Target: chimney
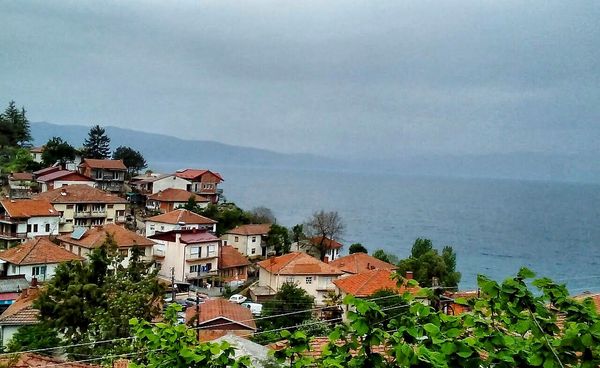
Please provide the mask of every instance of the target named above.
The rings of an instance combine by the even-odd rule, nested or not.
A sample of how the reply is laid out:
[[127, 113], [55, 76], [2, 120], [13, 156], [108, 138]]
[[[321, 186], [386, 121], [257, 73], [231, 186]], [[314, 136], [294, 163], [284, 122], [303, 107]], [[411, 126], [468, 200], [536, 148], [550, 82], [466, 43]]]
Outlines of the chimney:
[[36, 277], [32, 277], [30, 285], [34, 288], [38, 286], [38, 281]]
[[412, 280], [413, 278], [413, 272], [411, 271], [406, 271], [405, 278], [408, 280]]
[[66, 196], [67, 192], [66, 194], [66, 188], [62, 187], [61, 188], [61, 194], [62, 196]]
[[24, 297], [27, 297], [28, 295], [28, 291], [29, 289], [27, 288], [23, 290], [21, 295]]

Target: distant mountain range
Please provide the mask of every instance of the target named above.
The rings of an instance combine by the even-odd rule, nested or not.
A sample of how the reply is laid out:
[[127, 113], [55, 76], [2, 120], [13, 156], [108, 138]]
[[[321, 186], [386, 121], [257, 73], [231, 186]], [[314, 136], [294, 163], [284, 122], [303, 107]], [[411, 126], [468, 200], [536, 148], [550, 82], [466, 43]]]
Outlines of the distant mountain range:
[[[113, 149], [119, 146], [129, 146], [143, 153], [150, 167], [157, 171], [166, 172], [185, 167], [200, 167], [218, 169], [222, 167], [252, 167], [315, 170], [327, 170], [356, 171], [414, 176], [433, 176], [472, 177], [581, 182], [600, 183], [600, 155], [592, 153], [583, 155], [564, 155], [523, 152], [503, 154], [473, 155], [430, 155], [406, 156], [396, 159], [375, 159], [356, 161], [330, 158], [307, 154], [287, 154], [261, 149], [224, 144], [212, 141], [186, 140], [170, 136], [108, 126], [106, 130], [111, 140], [111, 145]], [[31, 127], [35, 145], [42, 145], [54, 136], [60, 136], [76, 147], [82, 146], [90, 127], [77, 125], [61, 125], [42, 122], [32, 122]]]

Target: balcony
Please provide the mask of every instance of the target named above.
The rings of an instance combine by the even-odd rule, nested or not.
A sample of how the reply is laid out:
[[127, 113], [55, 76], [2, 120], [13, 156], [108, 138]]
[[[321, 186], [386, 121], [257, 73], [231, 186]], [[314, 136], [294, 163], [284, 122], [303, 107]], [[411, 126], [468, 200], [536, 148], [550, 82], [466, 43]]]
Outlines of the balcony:
[[0, 232], [0, 240], [13, 240], [26, 239], [27, 235], [26, 233], [20, 233], [4, 232]]
[[74, 215], [74, 218], [102, 218], [106, 217], [106, 211], [76, 211]]
[[14, 224], [18, 222], [14, 220], [9, 216], [7, 215], [0, 215], [0, 222], [8, 223], [10, 224]]

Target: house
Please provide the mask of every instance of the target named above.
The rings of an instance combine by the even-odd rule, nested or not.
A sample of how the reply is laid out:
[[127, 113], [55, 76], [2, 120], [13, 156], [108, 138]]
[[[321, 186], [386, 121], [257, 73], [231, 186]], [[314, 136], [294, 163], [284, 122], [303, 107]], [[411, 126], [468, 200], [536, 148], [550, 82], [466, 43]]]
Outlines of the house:
[[216, 227], [217, 221], [211, 219], [182, 208], [179, 208], [164, 214], [159, 215], [148, 218], [145, 222], [145, 232], [146, 236], [150, 236], [156, 233], [182, 229], [194, 229], [204, 230], [212, 232], [216, 232]]
[[72, 232], [75, 227], [84, 227], [99, 226], [112, 223], [125, 223], [125, 218], [126, 200], [117, 196], [89, 186], [84, 184], [74, 184], [66, 187], [56, 188], [39, 194], [34, 198], [50, 201], [60, 216], [59, 220], [60, 224], [59, 231], [61, 233]]
[[247, 281], [247, 276], [248, 266], [250, 263], [246, 257], [233, 247], [228, 245], [222, 245], [221, 247], [219, 267], [219, 275], [224, 282], [239, 281]]
[[198, 286], [204, 281], [213, 278], [218, 275], [220, 244], [220, 239], [208, 231], [204, 231], [196, 229], [186, 230], [174, 230], [163, 233], [157, 233], [149, 237], [157, 243], [154, 249], [154, 253], [155, 259], [159, 268], [159, 276], [170, 279], [172, 276], [177, 283], [191, 283]]
[[14, 199], [25, 198], [30, 198], [32, 193], [36, 189], [36, 185], [33, 179], [33, 174], [25, 172], [21, 172], [17, 173], [13, 173], [8, 176], [9, 191], [9, 196]]
[[39, 323], [38, 318], [39, 311], [33, 308], [33, 302], [38, 298], [40, 290], [35, 283], [30, 287], [23, 289], [18, 297], [0, 316], [0, 338], [1, 346], [5, 347], [19, 328], [23, 326], [34, 325]]
[[34, 178], [34, 179], [47, 174], [57, 171], [61, 170], [61, 167], [59, 166], [51, 166], [33, 172]]
[[26, 241], [19, 245], [0, 252], [0, 275], [6, 276], [24, 275], [27, 281], [32, 281], [33, 278], [42, 281], [49, 279], [54, 275], [55, 268], [61, 263], [76, 260], [84, 259], [64, 249], [50, 241], [47, 237], [40, 237]]
[[266, 241], [267, 236], [271, 228], [271, 224], [250, 224], [246, 225], [240, 225], [231, 230], [227, 231], [222, 237], [225, 244], [232, 246], [245, 256], [252, 258], [261, 256], [266, 257], [268, 253]]
[[153, 211], [158, 211], [162, 213], [173, 211], [175, 209], [185, 206], [190, 198], [193, 197], [198, 205], [202, 207], [208, 206], [209, 202], [207, 198], [185, 190], [169, 188], [151, 195], [147, 197], [146, 208]]
[[38, 163], [42, 163], [43, 159], [42, 160], [42, 155], [44, 150], [44, 146], [40, 146], [38, 147], [31, 147], [29, 151], [34, 162]]
[[200, 329], [199, 337], [201, 341], [210, 341], [230, 333], [234, 333], [239, 336], [250, 336], [257, 330], [253, 315], [249, 309], [236, 303], [232, 303], [225, 299], [218, 298], [209, 300], [202, 304], [198, 313], [196, 307], [189, 307], [186, 311], [186, 322], [191, 325]]
[[24, 275], [18, 275], [14, 276], [10, 276], [0, 277], [0, 311], [3, 311], [15, 301], [18, 297], [22, 291], [30, 287], [30, 283], [26, 280]]
[[337, 293], [342, 295], [344, 297], [347, 295], [352, 295], [356, 297], [365, 298], [370, 296], [380, 290], [389, 290], [399, 293], [403, 293], [407, 291], [411, 291], [418, 290], [418, 288], [411, 288], [404, 285], [398, 285], [398, 280], [394, 279], [394, 271], [387, 269], [373, 269], [333, 280]]
[[213, 203], [218, 203], [220, 194], [222, 194], [222, 190], [218, 189], [218, 185], [224, 180], [220, 174], [206, 169], [183, 169], [178, 171], [174, 174], [179, 178], [184, 179], [190, 182], [186, 190], [196, 193], [208, 198]]
[[[304, 252], [309, 254], [317, 258], [321, 258], [318, 250], [321, 244], [325, 247], [326, 251], [325, 257], [325, 261], [328, 262], [332, 261], [338, 258], [340, 254], [340, 251], [343, 245], [337, 241], [326, 237], [314, 237], [304, 241], [295, 244], [297, 251]], [[295, 246], [293, 244], [292, 248]]]
[[365, 253], [355, 253], [336, 259], [329, 264], [338, 268], [347, 274], [356, 274], [367, 271], [376, 269], [389, 270], [396, 270], [397, 268], [395, 265], [382, 261]]
[[95, 186], [95, 182], [90, 178], [76, 172], [67, 170], [59, 170], [37, 177], [36, 180], [39, 186], [41, 192], [45, 192], [56, 188], [60, 188], [65, 186], [77, 184], [84, 184], [93, 187]]
[[284, 283], [289, 282], [295, 283], [306, 291], [310, 295], [315, 297], [315, 304], [322, 305], [328, 292], [335, 290], [335, 286], [332, 282], [344, 273], [341, 270], [329, 264], [323, 262], [305, 253], [299, 252], [294, 252], [277, 257], [273, 257], [257, 263], [259, 267], [259, 279], [257, 287], [252, 288], [249, 290], [254, 301], [268, 299], [274, 295]]
[[101, 246], [110, 234], [117, 246], [118, 251], [123, 258], [122, 265], [126, 268], [132, 255], [132, 249], [137, 246], [141, 251], [141, 260], [147, 262], [153, 262], [153, 247], [156, 243], [147, 238], [116, 224], [108, 224], [101, 226], [94, 226], [90, 228], [80, 228], [70, 234], [65, 234], [58, 237], [62, 247], [71, 253], [80, 256], [87, 257], [91, 251]]
[[245, 356], [249, 357], [251, 362], [251, 367], [258, 368], [263, 368], [269, 366], [268, 364], [269, 360], [275, 360], [269, 353], [269, 349], [265, 346], [256, 343], [244, 337], [239, 336], [234, 333], [229, 332], [223, 336], [212, 341], [215, 343], [221, 343], [226, 342], [235, 349], [234, 358], [238, 359]]
[[122, 191], [125, 179], [125, 176], [127, 169], [122, 160], [83, 159], [83, 161], [78, 166], [80, 174], [92, 178], [96, 183], [96, 187], [102, 190], [113, 192], [118, 192]]
[[0, 241], [5, 247], [9, 245], [24, 241], [26, 239], [46, 235], [58, 235], [59, 225], [59, 213], [48, 200], [22, 199], [7, 199], [5, 200], [0, 200]]
[[134, 177], [133, 179], [129, 182], [143, 194], [154, 194], [167, 189], [173, 189], [188, 190], [191, 182], [185, 179], [178, 177], [174, 174], [155, 174], [151, 173]]
[[[0, 358], [0, 366], [10, 368], [29, 368], [50, 367], [73, 368], [101, 368], [100, 365], [84, 363], [80, 363], [73, 361], [68, 361], [57, 359], [58, 358], [32, 353], [21, 353], [17, 355], [11, 354]], [[118, 367], [115, 362], [114, 368], [125, 368], [128, 366]]]

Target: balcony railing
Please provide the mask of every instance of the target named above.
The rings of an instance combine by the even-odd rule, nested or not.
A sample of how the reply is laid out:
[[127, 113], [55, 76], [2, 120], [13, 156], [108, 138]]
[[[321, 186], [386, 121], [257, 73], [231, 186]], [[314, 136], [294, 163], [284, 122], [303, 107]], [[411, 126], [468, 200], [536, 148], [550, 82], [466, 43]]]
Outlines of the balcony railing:
[[75, 218], [99, 218], [106, 217], [106, 211], [76, 211], [74, 215]]
[[28, 236], [27, 235], [26, 233], [22, 233], [4, 232], [0, 232], [0, 239], [7, 240], [24, 239]]

